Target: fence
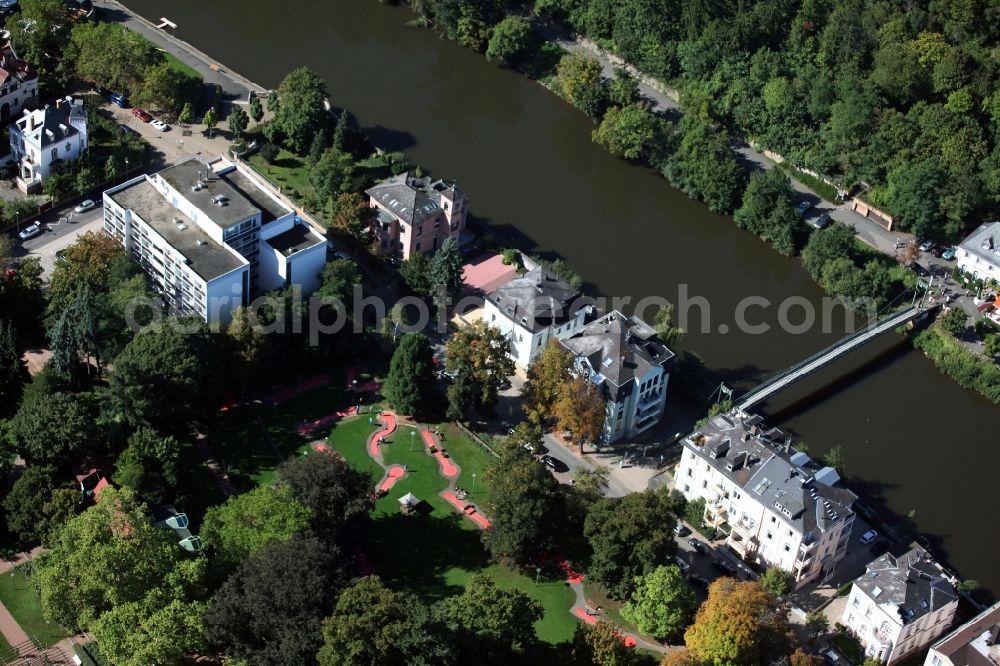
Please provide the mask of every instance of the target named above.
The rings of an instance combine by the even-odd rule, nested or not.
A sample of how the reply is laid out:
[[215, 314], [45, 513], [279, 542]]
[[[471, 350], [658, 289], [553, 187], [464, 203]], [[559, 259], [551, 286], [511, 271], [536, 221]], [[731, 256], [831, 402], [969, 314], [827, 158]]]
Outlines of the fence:
[[455, 425], [463, 432], [484, 448], [488, 452], [496, 458], [500, 457], [499, 453], [488, 444], [477, 434], [458, 421], [455, 421]]

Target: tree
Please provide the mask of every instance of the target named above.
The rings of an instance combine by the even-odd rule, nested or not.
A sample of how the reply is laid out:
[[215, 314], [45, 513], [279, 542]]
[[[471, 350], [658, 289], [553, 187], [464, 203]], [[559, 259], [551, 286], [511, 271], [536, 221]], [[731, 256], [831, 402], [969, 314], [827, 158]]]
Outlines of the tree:
[[100, 376], [103, 372], [100, 321], [101, 317], [98, 304], [94, 295], [85, 284], [78, 288], [75, 299], [61, 312], [48, 332], [53, 354], [51, 361], [55, 368], [68, 377], [75, 378], [81, 362], [86, 364], [88, 376], [91, 370], [89, 357], [93, 356]]
[[128, 445], [118, 458], [115, 472], [112, 478], [116, 485], [128, 488], [142, 501], [155, 505], [167, 504], [175, 497], [178, 486], [178, 479], [181, 445], [174, 437], [161, 435], [151, 428], [140, 426], [129, 436]]
[[176, 111], [182, 107], [186, 100], [200, 96], [202, 79], [180, 72], [164, 60], [142, 70], [140, 87], [134, 92], [133, 97], [135, 102], [171, 111]]
[[104, 176], [107, 181], [115, 181], [124, 174], [126, 166], [125, 161], [125, 152], [122, 150], [115, 150], [108, 158], [104, 168]]
[[249, 119], [247, 114], [240, 105], [233, 105], [228, 116], [228, 123], [229, 131], [233, 134], [234, 138], [240, 138], [248, 127]]
[[357, 265], [354, 261], [347, 259], [336, 259], [325, 264], [321, 276], [321, 283], [315, 294], [317, 296], [334, 298], [344, 305], [347, 310], [351, 311], [356, 287], [361, 285], [362, 277]]
[[447, 401], [446, 418], [453, 420], [465, 421], [477, 403], [476, 388], [468, 375], [459, 374], [450, 384], [446, 392]]
[[888, 175], [886, 196], [890, 208], [900, 219], [907, 229], [919, 236], [939, 233], [937, 226], [944, 216], [944, 188], [947, 175], [936, 159], [930, 158], [911, 164], [901, 164]]
[[11, 429], [17, 443], [18, 452], [31, 464], [49, 464], [59, 467], [73, 463], [81, 453], [92, 449], [100, 439], [91, 410], [82, 398], [62, 391], [47, 395], [34, 393], [26, 395], [11, 423]]
[[254, 120], [255, 124], [259, 124], [263, 118], [264, 114], [264, 110], [259, 97], [256, 95], [252, 95], [250, 102], [250, 117]]
[[554, 407], [554, 413], [558, 421], [559, 428], [570, 433], [572, 440], [578, 444], [582, 454], [585, 443], [598, 441], [604, 428], [607, 410], [605, 399], [597, 385], [581, 374], [567, 381], [559, 392], [559, 397]]
[[146, 666], [151, 663], [166, 666], [181, 666], [190, 662], [190, 656], [205, 651], [204, 628], [202, 618], [206, 605], [202, 602], [188, 602], [178, 599], [164, 600], [161, 595], [155, 595], [160, 603], [132, 602], [120, 605], [107, 612], [96, 622], [92, 632], [96, 641], [100, 643], [102, 655], [117, 666]]
[[97, 504], [81, 514], [72, 518], [56, 533], [51, 550], [36, 559], [35, 572], [43, 611], [46, 618], [69, 628], [88, 629], [104, 613], [121, 604], [143, 600], [148, 593], [168, 580], [181, 563], [182, 553], [170, 531], [154, 527], [143, 504], [137, 502], [130, 491], [106, 488], [99, 494]]
[[691, 114], [686, 114], [680, 123], [681, 139], [677, 150], [666, 162], [663, 173], [671, 183], [689, 195], [704, 201], [713, 212], [726, 213], [734, 210], [744, 188], [746, 173], [736, 160], [725, 133], [696, 118]]
[[49, 88], [55, 81], [59, 64], [59, 57], [67, 37], [68, 27], [72, 24], [67, 15], [67, 6], [59, 0], [26, 0], [18, 4], [18, 13], [7, 21], [7, 27], [13, 33], [18, 35], [18, 54], [32, 64], [37, 70], [45, 88]]
[[688, 624], [697, 606], [697, 602], [693, 593], [686, 582], [679, 568], [675, 565], [665, 566], [661, 565], [636, 580], [635, 587], [630, 599], [622, 609], [622, 616], [637, 626], [640, 631], [661, 640], [678, 635]]
[[507, 16], [494, 27], [485, 52], [487, 58], [491, 60], [497, 59], [511, 63], [517, 61], [532, 37], [532, 30], [530, 24], [525, 18], [517, 16]]
[[399, 413], [411, 415], [424, 413], [432, 406], [429, 393], [434, 385], [433, 353], [426, 337], [418, 331], [404, 334], [392, 358], [389, 371], [383, 389], [384, 395]]
[[23, 385], [30, 379], [18, 345], [16, 333], [11, 323], [0, 319], [0, 403], [11, 405], [16, 405], [21, 397]]
[[775, 644], [782, 642], [788, 629], [785, 608], [757, 582], [740, 582], [724, 577], [716, 580], [709, 586], [708, 597], [698, 610], [694, 622], [685, 632], [685, 644], [698, 660], [704, 664], [746, 666], [769, 662], [766, 657], [774, 651]]
[[203, 116], [203, 124], [207, 127], [209, 139], [212, 137], [214, 127], [218, 124], [218, 116], [214, 107], [210, 107]]
[[331, 144], [333, 148], [339, 151], [347, 151], [347, 141], [349, 129], [349, 117], [346, 109], [344, 109], [339, 116], [333, 132]]
[[86, 162], [82, 162], [79, 166], [75, 177], [74, 188], [77, 193], [81, 195], [85, 195], [94, 189], [99, 183], [99, 176], [96, 167]]
[[819, 281], [827, 264], [839, 258], [853, 258], [855, 251], [854, 247], [856, 230], [852, 227], [839, 223], [831, 226], [819, 233], [812, 233], [802, 252], [802, 264], [815, 280]]
[[609, 102], [613, 105], [621, 107], [628, 106], [637, 100], [639, 96], [638, 81], [625, 70], [618, 67], [615, 71], [615, 75], [608, 85], [608, 96]]
[[655, 117], [644, 108], [635, 103], [624, 107], [611, 107], [606, 111], [600, 124], [592, 133], [592, 140], [613, 154], [631, 160], [639, 160], [647, 156], [650, 146], [657, 134], [657, 122]]
[[204, 614], [205, 635], [209, 643], [235, 659], [244, 659], [259, 666], [279, 666], [314, 663], [322, 642], [322, 622], [330, 613], [338, 593], [346, 583], [345, 560], [338, 549], [316, 538], [299, 536], [285, 543], [274, 543], [241, 564], [219, 589]]
[[280, 153], [280, 148], [278, 145], [271, 143], [266, 143], [261, 147], [260, 152], [261, 157], [269, 164], [275, 164], [276, 161]]
[[334, 200], [331, 220], [333, 228], [359, 244], [364, 244], [370, 232], [374, 216], [374, 209], [370, 207], [366, 199], [356, 192], [340, 193]]
[[366, 576], [341, 593], [333, 613], [323, 624], [323, 645], [317, 655], [318, 666], [406, 666], [410, 664], [441, 663], [447, 659], [450, 649], [443, 635], [443, 628], [435, 625], [428, 610], [416, 596], [386, 588], [377, 576]]
[[327, 148], [315, 163], [309, 173], [309, 182], [315, 189], [317, 196], [323, 201], [336, 201], [339, 195], [350, 190], [352, 185], [351, 179], [354, 167], [354, 162], [350, 154], [336, 150], [332, 148]]
[[818, 638], [828, 632], [829, 628], [829, 620], [823, 611], [812, 611], [807, 614], [805, 626], [811, 635]]
[[178, 122], [182, 125], [190, 125], [193, 121], [193, 114], [190, 102], [185, 102], [178, 116]]
[[86, 286], [92, 293], [100, 293], [106, 291], [112, 265], [120, 257], [125, 257], [124, 250], [116, 241], [103, 233], [86, 232], [64, 250], [63, 260], [55, 264], [49, 286], [49, 315], [56, 315], [67, 308], [77, 296], [81, 287]]
[[308, 528], [313, 513], [295, 499], [287, 488], [276, 489], [265, 486], [260, 486], [249, 492], [229, 498], [224, 504], [211, 507], [206, 511], [201, 536], [205, 546], [213, 551], [216, 559], [224, 567], [234, 567], [272, 544], [284, 543]]
[[592, 117], [599, 117], [605, 100], [605, 92], [602, 85], [603, 72], [600, 63], [594, 58], [567, 52], [559, 61], [556, 71], [556, 79], [563, 96], [567, 98], [573, 106]]
[[790, 666], [822, 666], [825, 662], [823, 658], [817, 655], [808, 654], [801, 649], [803, 648], [797, 648], [795, 652], [791, 654], [789, 660]]
[[481, 323], [475, 327], [464, 329], [453, 334], [446, 344], [446, 369], [457, 374], [468, 382], [469, 390], [475, 392], [477, 409], [486, 414], [492, 413], [501, 386], [514, 371], [514, 363], [509, 353], [509, 340], [497, 329]]
[[791, 590], [793, 581], [790, 574], [779, 567], [775, 566], [770, 566], [764, 573], [760, 579], [761, 586], [768, 592], [776, 597], [781, 597]]
[[502, 589], [486, 574], [478, 573], [471, 576], [462, 594], [447, 599], [445, 603], [448, 614], [471, 639], [466, 642], [475, 645], [475, 651], [478, 655], [521, 653], [536, 641], [534, 623], [543, 617], [543, 607], [519, 589]]
[[446, 301], [438, 300], [444, 296], [456, 301], [461, 294], [463, 286], [462, 276], [463, 270], [463, 260], [456, 240], [452, 237], [448, 237], [433, 256], [430, 273], [430, 281], [434, 296], [441, 308], [446, 307]]
[[966, 326], [967, 315], [961, 307], [952, 307], [939, 318], [941, 327], [955, 337], [959, 337], [965, 332]]
[[593, 625], [580, 625], [576, 628], [570, 650], [569, 663], [575, 666], [638, 666], [640, 661], [635, 649], [625, 645], [620, 634], [613, 624], [609, 622], [599, 622]]
[[789, 180], [779, 168], [752, 172], [749, 183], [743, 195], [742, 205], [735, 211], [734, 218], [737, 226], [752, 232], [764, 240], [773, 244], [778, 251], [787, 256], [793, 255], [795, 248], [794, 232], [802, 222], [794, 208], [794, 193]]
[[593, 579], [603, 584], [613, 598], [627, 599], [636, 587], [638, 577], [649, 572], [677, 551], [672, 531], [677, 519], [651, 490], [618, 498], [605, 498], [593, 504], [585, 520], [583, 533], [592, 549], [591, 563], [588, 571]]
[[64, 165], [61, 169], [53, 170], [42, 185], [42, 193], [56, 201], [60, 201], [70, 196], [73, 192], [75, 184], [75, 177], [70, 168]]
[[669, 348], [676, 348], [683, 338], [686, 332], [684, 329], [675, 324], [674, 309], [674, 305], [668, 302], [667, 304], [659, 309], [654, 316], [653, 325], [658, 337], [663, 344]]
[[28, 544], [40, 542], [47, 544], [54, 533], [75, 513], [79, 490], [63, 479], [54, 467], [42, 465], [31, 465], [21, 474], [2, 503], [5, 510], [8, 529], [19, 537], [21, 543]]
[[560, 524], [560, 517], [563, 512], [563, 499], [556, 479], [523, 448], [507, 446], [501, 451], [501, 457], [486, 468], [484, 481], [491, 492], [485, 504], [486, 512], [491, 518], [491, 527], [483, 533], [483, 540], [491, 555], [496, 559], [524, 563], [537, 553], [555, 545], [557, 539], [551, 526]]
[[428, 255], [420, 253], [414, 253], [399, 265], [398, 274], [412, 294], [426, 296], [432, 294], [431, 278], [430, 277], [432, 261]]
[[698, 529], [704, 525], [704, 515], [706, 503], [704, 498], [696, 498], [696, 499], [686, 503], [683, 517], [684, 521]]
[[369, 474], [344, 465], [331, 455], [311, 454], [294, 458], [281, 465], [277, 471], [279, 483], [288, 489], [291, 496], [311, 513], [313, 531], [319, 536], [346, 546], [349, 541], [359, 541], [370, 521], [369, 512], [373, 506], [372, 497], [374, 481]]
[[527, 378], [522, 392], [525, 414], [530, 422], [541, 427], [554, 415], [556, 406], [571, 380], [571, 370], [573, 366], [573, 357], [557, 340], [552, 339], [538, 358], [528, 367]]
[[[989, 357], [994, 358], [1000, 355], [1000, 334], [994, 334], [988, 335], [984, 338], [984, 353]], [[2, 395], [2, 389], [0, 389], [0, 395]]]
[[845, 455], [843, 449], [840, 445], [838, 445], [831, 448], [823, 457], [824, 464], [835, 469], [840, 475], [844, 475], [845, 471]]
[[328, 95], [325, 82], [321, 77], [307, 67], [301, 67], [292, 71], [283, 79], [276, 92], [276, 96], [268, 97], [279, 103], [270, 122], [265, 127], [265, 134], [269, 141], [283, 145], [291, 151], [299, 155], [306, 154], [316, 133], [329, 122], [329, 114], [326, 108]]
[[[110, 407], [119, 419], [132, 426], [145, 424], [165, 433], [185, 433], [199, 416], [211, 412], [218, 403], [215, 395], [217, 387], [209, 359], [213, 357], [213, 345], [206, 328], [199, 322], [168, 320], [159, 325], [145, 329], [136, 334], [115, 359], [109, 383]], [[189, 328], [192, 324], [197, 327], [189, 332], [181, 332], [181, 328]]]

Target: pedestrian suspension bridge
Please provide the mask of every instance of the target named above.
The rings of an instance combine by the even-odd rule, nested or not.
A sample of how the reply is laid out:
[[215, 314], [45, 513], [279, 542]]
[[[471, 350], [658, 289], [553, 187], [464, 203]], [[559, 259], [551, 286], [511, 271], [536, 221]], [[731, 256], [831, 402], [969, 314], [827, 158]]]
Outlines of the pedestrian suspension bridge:
[[940, 306], [917, 303], [883, 318], [872, 325], [848, 335], [832, 345], [767, 380], [741, 397], [738, 401], [733, 403], [732, 413], [743, 413], [805, 377], [817, 371], [843, 356], [899, 326], [928, 314]]

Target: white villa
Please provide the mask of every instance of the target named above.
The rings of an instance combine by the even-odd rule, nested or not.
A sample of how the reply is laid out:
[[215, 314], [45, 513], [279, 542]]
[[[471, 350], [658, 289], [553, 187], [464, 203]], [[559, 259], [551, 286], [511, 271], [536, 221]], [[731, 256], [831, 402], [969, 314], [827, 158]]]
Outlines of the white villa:
[[326, 261], [327, 241], [273, 195], [250, 172], [223, 159], [210, 165], [193, 158], [151, 175], [140, 175], [104, 193], [104, 231], [120, 242], [143, 269], [174, 312], [198, 315], [210, 323], [230, 321], [232, 309], [247, 304], [256, 294], [295, 284], [307, 295], [319, 286], [321, 272]]
[[953, 586], [954, 581], [924, 550], [917, 547], [898, 557], [887, 553], [868, 564], [866, 572], [853, 583], [842, 621], [861, 643], [866, 656], [891, 665], [910, 658], [950, 629], [958, 606], [958, 596]]
[[64, 163], [76, 160], [88, 147], [87, 115], [82, 102], [67, 96], [63, 99], [57, 99], [54, 105], [31, 111], [25, 110], [23, 117], [9, 126], [9, 138], [12, 156], [18, 166], [18, 187], [26, 192], [36, 191], [49, 176], [53, 169]]
[[601, 438], [604, 443], [612, 443], [624, 438], [637, 438], [660, 422], [666, 405], [666, 395], [669, 378], [668, 363], [674, 356], [673, 352], [657, 340], [655, 331], [644, 322], [634, 317], [628, 317], [616, 310], [587, 324], [568, 337], [562, 338], [561, 343], [575, 358], [576, 372], [582, 374], [598, 385], [606, 399], [607, 410], [604, 429]]
[[1000, 222], [984, 223], [957, 246], [956, 259], [958, 267], [963, 271], [978, 278], [1000, 280]]
[[714, 416], [701, 428], [684, 439], [682, 455], [675, 474], [676, 486], [689, 501], [705, 499], [704, 521], [711, 527], [730, 526], [726, 544], [741, 557], [765, 567], [776, 566], [790, 573], [797, 586], [827, 577], [846, 554], [855, 516], [852, 507], [857, 498], [852, 492], [840, 486], [840, 477], [833, 468], [819, 465], [806, 454], [791, 449], [791, 439], [777, 428], [765, 429], [760, 416], [742, 417], [722, 414]]
[[17, 55], [11, 43], [7, 42], [0, 49], [0, 122], [6, 121], [20, 113], [22, 109], [37, 102], [38, 92], [38, 79], [37, 74], [31, 66]]
[[547, 269], [539, 267], [511, 280], [486, 296], [484, 305], [483, 320], [487, 325], [497, 328], [510, 339], [510, 353], [518, 367], [526, 369], [544, 350], [549, 340], [566, 338], [581, 329], [589, 308], [577, 302], [580, 293]]

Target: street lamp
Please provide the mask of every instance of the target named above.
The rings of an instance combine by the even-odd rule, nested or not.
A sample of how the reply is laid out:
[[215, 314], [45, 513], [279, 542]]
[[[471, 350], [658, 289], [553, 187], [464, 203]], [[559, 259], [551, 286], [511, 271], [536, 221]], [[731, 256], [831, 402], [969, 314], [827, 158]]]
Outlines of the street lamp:
[[476, 481], [476, 474], [474, 471], [471, 476], [472, 476], [472, 488], [471, 493], [475, 493]]
[[541, 567], [540, 566], [536, 566], [536, 573], [535, 586], [537, 586], [539, 581], [541, 571]]
[[414, 448], [415, 440], [415, 431], [413, 430], [412, 429], [410, 433], [411, 437], [411, 441], [410, 452], [412, 452]]

